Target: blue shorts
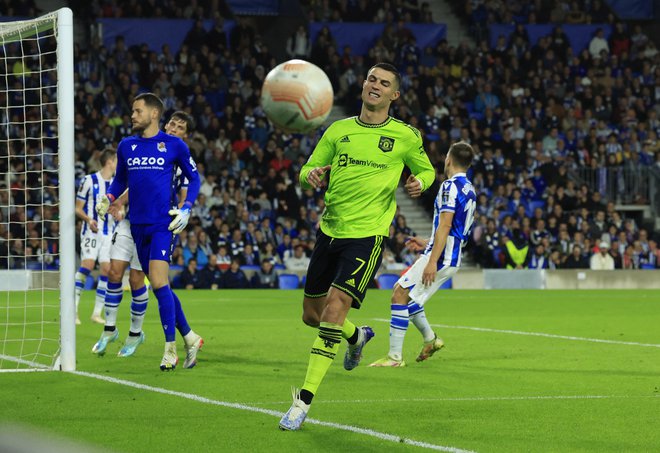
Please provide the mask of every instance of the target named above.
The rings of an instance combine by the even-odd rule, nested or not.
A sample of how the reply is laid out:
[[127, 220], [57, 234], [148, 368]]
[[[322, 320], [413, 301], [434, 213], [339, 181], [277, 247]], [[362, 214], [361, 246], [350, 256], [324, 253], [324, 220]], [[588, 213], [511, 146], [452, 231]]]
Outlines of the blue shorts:
[[139, 260], [144, 272], [148, 275], [149, 271], [149, 264], [150, 260], [161, 260], [169, 263], [171, 258], [174, 237], [172, 232], [168, 230], [168, 224], [131, 224], [131, 232], [136, 245]]

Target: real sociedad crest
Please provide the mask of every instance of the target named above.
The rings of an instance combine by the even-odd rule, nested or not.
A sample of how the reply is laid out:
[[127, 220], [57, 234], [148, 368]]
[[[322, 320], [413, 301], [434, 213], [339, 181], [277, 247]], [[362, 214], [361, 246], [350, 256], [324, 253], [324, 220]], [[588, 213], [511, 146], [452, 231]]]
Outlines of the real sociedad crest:
[[158, 151], [161, 152], [165, 152], [167, 151], [166, 146], [164, 142], [159, 142], [157, 146]]

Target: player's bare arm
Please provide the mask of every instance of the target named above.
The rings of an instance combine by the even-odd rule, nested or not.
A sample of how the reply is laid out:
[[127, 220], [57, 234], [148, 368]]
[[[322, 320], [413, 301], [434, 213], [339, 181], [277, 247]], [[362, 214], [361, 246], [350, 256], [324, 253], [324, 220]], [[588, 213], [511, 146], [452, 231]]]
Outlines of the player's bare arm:
[[454, 215], [454, 212], [442, 212], [440, 215], [440, 223], [436, 231], [433, 246], [430, 254], [428, 263], [423, 271], [422, 282], [426, 286], [430, 286], [434, 281], [437, 271], [437, 263], [446, 245], [447, 240], [451, 227]]
[[421, 252], [425, 250], [428, 245], [428, 240], [423, 239], [419, 237], [415, 236], [416, 237], [410, 237], [406, 238], [405, 244], [408, 249], [414, 252]]
[[76, 216], [87, 223], [90, 227], [90, 228], [94, 233], [98, 232], [98, 225], [96, 220], [86, 214], [84, 210], [85, 201], [81, 200], [76, 200], [76, 206], [75, 208]]

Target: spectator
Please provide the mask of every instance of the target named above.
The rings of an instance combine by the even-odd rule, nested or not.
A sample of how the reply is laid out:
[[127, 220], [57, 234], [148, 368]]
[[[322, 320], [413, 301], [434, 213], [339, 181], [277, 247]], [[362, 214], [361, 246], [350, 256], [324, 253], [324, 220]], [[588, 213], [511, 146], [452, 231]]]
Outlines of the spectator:
[[224, 245], [219, 247], [216, 260], [217, 264], [221, 271], [226, 271], [231, 266], [232, 257], [229, 255], [227, 246]]
[[609, 253], [610, 246], [608, 242], [601, 241], [599, 245], [599, 250], [591, 256], [590, 261], [590, 270], [615, 270], [615, 265], [614, 260]]
[[184, 289], [197, 289], [202, 288], [201, 284], [202, 282], [200, 273], [197, 269], [198, 264], [196, 258], [190, 258], [186, 267], [181, 274], [181, 284]]
[[545, 252], [545, 248], [543, 244], [538, 244], [535, 248], [528, 265], [529, 269], [549, 269], [549, 260]]
[[530, 260], [529, 245], [519, 229], [515, 229], [512, 234], [513, 238], [511, 239], [507, 236], [502, 236], [503, 251], [505, 256], [505, 265], [507, 269], [522, 269], [527, 268]]
[[572, 253], [566, 258], [562, 267], [568, 269], [585, 269], [589, 267], [589, 264], [586, 259], [582, 252], [582, 247], [577, 244], [572, 247]]
[[589, 53], [593, 59], [600, 59], [609, 54], [610, 50], [609, 45], [607, 41], [604, 36], [604, 31], [602, 28], [598, 28], [596, 31], [594, 36], [590, 42], [589, 47]]
[[274, 289], [278, 288], [279, 282], [278, 276], [274, 269], [273, 263], [268, 259], [263, 259], [261, 263], [260, 270], [256, 272], [253, 276], [251, 280], [251, 284], [252, 288], [270, 289]]
[[312, 45], [306, 28], [302, 25], [300, 25], [295, 33], [288, 38], [286, 47], [287, 53], [291, 58], [294, 58], [308, 60], [311, 54]]
[[242, 289], [250, 287], [248, 280], [244, 272], [240, 268], [240, 262], [238, 258], [233, 258], [229, 269], [223, 273], [220, 282], [219, 287], [225, 289]]
[[307, 270], [310, 261], [308, 257], [305, 255], [303, 246], [300, 245], [295, 246], [293, 256], [288, 257], [284, 259], [284, 264], [287, 270], [294, 272], [298, 271], [302, 272]]
[[183, 248], [183, 254], [184, 262], [187, 263], [192, 259], [195, 259], [199, 266], [205, 266], [208, 262], [208, 257], [204, 251], [199, 245], [197, 235], [192, 231], [188, 233], [188, 237], [186, 245]]
[[209, 261], [207, 265], [199, 272], [199, 288], [206, 289], [218, 289], [222, 276], [222, 272], [218, 266], [217, 261], [217, 256], [213, 254], [209, 256]]

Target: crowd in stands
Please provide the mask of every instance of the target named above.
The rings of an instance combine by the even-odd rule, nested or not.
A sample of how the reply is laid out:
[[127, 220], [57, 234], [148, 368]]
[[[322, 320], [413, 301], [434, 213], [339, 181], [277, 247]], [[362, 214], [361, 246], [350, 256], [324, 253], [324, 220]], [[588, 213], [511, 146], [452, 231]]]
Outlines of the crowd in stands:
[[[302, 26], [300, 43], [289, 40], [288, 53], [309, 59], [327, 71], [338, 99], [352, 115], [359, 111], [361, 85], [369, 66], [378, 61], [394, 61], [402, 73], [401, 99], [395, 104], [393, 115], [422, 130], [428, 155], [437, 168], [438, 180], [421, 200], [429, 209], [443, 176], [443, 159], [452, 141], [470, 141], [479, 156], [470, 175], [479, 196], [472, 240], [466, 249], [477, 266], [519, 268], [574, 268], [610, 265], [592, 256], [611, 256], [615, 268], [660, 267], [656, 232], [616, 211], [614, 202], [576, 178], [577, 168], [624, 168], [631, 173], [642, 168], [660, 168], [659, 58], [647, 37], [621, 23], [609, 40], [596, 36], [593, 49], [574, 51], [560, 29], [532, 44], [522, 28], [492, 49], [484, 39], [474, 49], [465, 44], [453, 48], [444, 40], [429, 48], [419, 49], [405, 24], [385, 15], [385, 32], [367, 55], [353, 55], [350, 48], [339, 49], [327, 28], [311, 43]], [[172, 261], [182, 271], [176, 283], [185, 288], [277, 287], [277, 268], [300, 273], [306, 269], [324, 204], [321, 190], [300, 190], [298, 172], [314, 148], [322, 131], [296, 136], [271, 127], [259, 105], [260, 88], [266, 74], [277, 62], [250, 21], [239, 18], [228, 38], [222, 28], [223, 16], [217, 13], [215, 27], [207, 32], [197, 20], [176, 55], [166, 46], [155, 50], [146, 45], [128, 48], [120, 36], [110, 49], [93, 40], [87, 49], [76, 47], [75, 145], [77, 178], [99, 169], [99, 151], [130, 135], [130, 101], [142, 91], [152, 91], [163, 98], [169, 115], [178, 109], [190, 112], [198, 125], [188, 141], [203, 184], [187, 231], [181, 234]], [[412, 20], [429, 21], [428, 5], [409, 0], [344, 2], [309, 0], [309, 17], [354, 21], [352, 3], [376, 12], [386, 3]], [[383, 269], [400, 270], [417, 258], [405, 245], [406, 236], [413, 234], [400, 214], [392, 224], [383, 260]], [[528, 7], [549, 2], [471, 2], [468, 7], [485, 7], [489, 12], [545, 20], [553, 15], [539, 7], [532, 11]], [[178, 16], [199, 19], [199, 11], [220, 12], [217, 3], [190, 1], [182, 10], [176, 2], [156, 2], [174, 8]], [[122, 11], [106, 12], [101, 1], [95, 15], [136, 15], [139, 1], [114, 2]], [[19, 195], [19, 191], [0, 191], [0, 201]], [[241, 270], [243, 266], [252, 266], [251, 279]], [[598, 13], [595, 0], [588, 14]], [[0, 236], [15, 237], [2, 230]]]

